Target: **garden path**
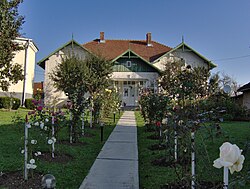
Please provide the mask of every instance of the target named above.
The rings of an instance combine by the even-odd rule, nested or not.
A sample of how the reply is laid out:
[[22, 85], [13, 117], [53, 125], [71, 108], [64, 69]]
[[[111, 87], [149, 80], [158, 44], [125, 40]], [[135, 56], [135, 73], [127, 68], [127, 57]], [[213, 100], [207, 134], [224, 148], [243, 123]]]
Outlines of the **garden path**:
[[88, 174], [82, 183], [79, 189], [139, 189], [138, 164], [138, 158], [137, 135], [137, 130], [134, 112], [132, 111], [125, 111], [113, 131], [109, 137], [91, 168]]

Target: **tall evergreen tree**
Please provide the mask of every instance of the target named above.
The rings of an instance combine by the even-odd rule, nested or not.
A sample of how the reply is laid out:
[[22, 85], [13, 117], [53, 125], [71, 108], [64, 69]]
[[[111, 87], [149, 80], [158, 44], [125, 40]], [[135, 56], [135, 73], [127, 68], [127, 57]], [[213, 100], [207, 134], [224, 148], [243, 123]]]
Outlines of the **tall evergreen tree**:
[[20, 46], [14, 40], [21, 35], [19, 32], [24, 21], [24, 17], [19, 15], [18, 8], [19, 4], [23, 2], [22, 0], [0, 0], [0, 89], [7, 91], [10, 84], [16, 84], [18, 81], [23, 79], [23, 71], [20, 65], [12, 61], [13, 58], [16, 52], [24, 48]]

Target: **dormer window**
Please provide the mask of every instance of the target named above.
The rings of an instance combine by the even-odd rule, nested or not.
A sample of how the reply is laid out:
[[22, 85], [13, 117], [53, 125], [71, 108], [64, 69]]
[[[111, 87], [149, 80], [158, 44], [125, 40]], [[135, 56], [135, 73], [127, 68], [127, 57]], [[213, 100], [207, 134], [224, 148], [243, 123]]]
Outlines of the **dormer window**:
[[131, 61], [127, 61], [126, 64], [127, 67], [131, 67]]

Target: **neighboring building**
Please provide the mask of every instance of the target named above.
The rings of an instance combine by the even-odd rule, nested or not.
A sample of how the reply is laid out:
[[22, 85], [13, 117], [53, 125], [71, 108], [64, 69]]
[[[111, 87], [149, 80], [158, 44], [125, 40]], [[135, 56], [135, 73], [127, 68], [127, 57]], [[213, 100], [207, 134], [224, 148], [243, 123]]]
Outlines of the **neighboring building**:
[[[114, 62], [113, 71], [111, 78], [113, 81], [113, 86], [117, 87], [118, 91], [119, 91], [122, 102], [128, 106], [137, 106], [138, 104], [139, 93], [141, 89], [149, 88], [155, 91], [157, 90], [157, 80], [162, 70], [164, 70], [164, 65], [170, 62], [178, 60], [183, 60], [187, 65], [196, 66], [202, 66], [211, 69], [216, 66], [183, 42], [175, 48], [171, 48], [160, 43], [156, 42], [151, 39], [151, 33], [146, 33], [146, 40], [113, 40], [105, 39], [104, 32], [100, 32], [100, 38], [81, 45], [74, 41], [69, 42], [37, 63], [45, 70], [45, 79], [44, 84], [45, 88], [45, 102], [48, 102], [49, 96], [54, 96], [56, 89], [55, 90], [48, 76], [49, 74], [57, 64], [61, 62], [61, 56], [72, 52], [72, 48], [74, 52], [80, 53], [84, 56], [89, 52], [105, 58], [110, 61]], [[65, 99], [66, 96], [61, 92], [57, 91], [57, 99]], [[50, 90], [55, 92], [51, 93], [50, 94]], [[47, 91], [46, 87], [49, 88]]]
[[5, 91], [0, 90], [0, 96], [10, 96], [18, 98], [21, 100], [21, 104], [23, 105], [26, 98], [32, 98], [33, 92], [34, 73], [35, 71], [35, 60], [36, 52], [38, 52], [38, 49], [34, 42], [30, 39], [26, 38], [17, 38], [15, 41], [20, 45], [24, 47], [24, 49], [17, 52], [16, 53], [12, 61], [21, 65], [24, 72], [25, 77], [24, 80], [20, 81], [16, 84], [9, 87], [8, 92], [3, 92]]
[[242, 92], [242, 94], [240, 95], [241, 96], [237, 98], [241, 99], [237, 101], [241, 103], [240, 104], [244, 106], [249, 110], [250, 110], [250, 81], [249, 83], [244, 85], [237, 90], [237, 92]]
[[38, 96], [42, 98], [43, 99], [44, 98], [43, 83], [44, 82], [36, 82], [34, 83], [33, 92], [33, 96]]

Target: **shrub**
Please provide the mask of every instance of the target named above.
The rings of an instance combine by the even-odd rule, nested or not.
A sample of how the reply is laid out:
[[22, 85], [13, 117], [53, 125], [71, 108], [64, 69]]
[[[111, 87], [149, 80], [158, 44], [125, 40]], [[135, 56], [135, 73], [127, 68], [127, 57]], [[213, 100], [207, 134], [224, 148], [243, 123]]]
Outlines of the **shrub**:
[[21, 102], [19, 98], [12, 98], [12, 108], [13, 110], [17, 110], [20, 106]]
[[35, 99], [32, 98], [28, 98], [30, 99], [26, 99], [25, 102], [25, 107], [28, 109], [34, 109], [35, 107], [32, 101]]
[[0, 97], [0, 108], [9, 109], [10, 109], [11, 103], [10, 105], [11, 99], [10, 97]]

